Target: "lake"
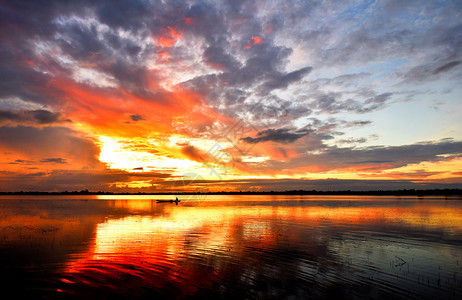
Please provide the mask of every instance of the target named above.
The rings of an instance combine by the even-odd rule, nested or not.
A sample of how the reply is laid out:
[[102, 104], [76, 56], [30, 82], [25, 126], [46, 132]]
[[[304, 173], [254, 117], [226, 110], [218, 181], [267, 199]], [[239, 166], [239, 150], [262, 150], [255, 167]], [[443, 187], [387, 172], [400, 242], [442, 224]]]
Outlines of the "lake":
[[270, 196], [264, 195], [180, 196], [180, 203], [157, 203], [157, 199], [172, 199], [172, 196], [0, 196], [0, 284], [3, 292], [14, 292], [18, 296], [45, 298], [138, 298], [151, 297], [173, 299], [193, 298], [302, 299], [344, 298], [462, 299], [462, 197], [328, 196]]

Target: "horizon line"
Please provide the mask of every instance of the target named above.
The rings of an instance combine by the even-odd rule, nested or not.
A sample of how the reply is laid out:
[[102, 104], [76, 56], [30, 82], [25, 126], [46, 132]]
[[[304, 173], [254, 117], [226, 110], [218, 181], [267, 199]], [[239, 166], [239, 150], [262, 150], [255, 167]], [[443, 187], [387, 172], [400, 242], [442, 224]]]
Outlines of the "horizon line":
[[417, 195], [462, 195], [462, 189], [454, 188], [453, 189], [448, 188], [444, 189], [405, 189], [383, 190], [340, 190], [336, 191], [328, 190], [296, 190], [274, 191], [256, 191], [244, 190], [238, 191], [192, 192], [177, 192], [173, 191], [169, 192], [121, 192], [99, 191], [79, 190], [81, 191], [18, 191], [0, 192], [0, 195], [241, 195], [239, 194], [246, 195]]

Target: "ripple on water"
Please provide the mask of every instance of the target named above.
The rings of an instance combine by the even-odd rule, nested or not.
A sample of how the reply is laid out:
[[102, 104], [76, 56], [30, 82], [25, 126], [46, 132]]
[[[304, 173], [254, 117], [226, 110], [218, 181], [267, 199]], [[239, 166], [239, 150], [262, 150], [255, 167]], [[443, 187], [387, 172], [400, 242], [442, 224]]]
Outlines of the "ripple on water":
[[[71, 211], [67, 211], [63, 202], [26, 202], [1, 211], [15, 212], [1, 220], [0, 228], [4, 234], [0, 246], [5, 282], [21, 281], [32, 294], [42, 296], [66, 296], [77, 298], [189, 298], [299, 298], [434, 298], [457, 299], [462, 297], [461, 241], [462, 235], [462, 207], [453, 201], [409, 201], [381, 198], [375, 202], [369, 197], [367, 201], [347, 197], [335, 200], [297, 197], [293, 202], [287, 196], [281, 201], [263, 197], [260, 201], [211, 201], [184, 205], [157, 205], [151, 202], [109, 201], [70, 202]], [[29, 229], [54, 228], [49, 231]]]

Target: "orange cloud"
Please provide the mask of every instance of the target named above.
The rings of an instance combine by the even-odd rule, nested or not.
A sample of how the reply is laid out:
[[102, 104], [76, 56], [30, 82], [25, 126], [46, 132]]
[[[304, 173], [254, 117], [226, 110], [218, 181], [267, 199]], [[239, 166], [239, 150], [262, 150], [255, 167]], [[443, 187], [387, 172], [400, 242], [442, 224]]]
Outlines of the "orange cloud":
[[182, 33], [177, 31], [173, 28], [169, 26], [165, 29], [161, 30], [161, 35], [157, 37], [157, 42], [156, 46], [159, 46], [165, 48], [165, 47], [169, 48], [173, 46], [180, 37], [181, 39]]
[[262, 39], [260, 37], [256, 36], [257, 37], [251, 37], [251, 40], [252, 38], [254, 44], [258, 44], [262, 43]]
[[394, 172], [382, 173], [364, 174], [360, 174], [358, 175], [362, 177], [373, 178], [378, 177], [382, 178], [399, 179], [422, 179], [443, 173], [441, 172], [430, 172], [420, 171], [416, 171], [414, 172]]
[[[50, 83], [61, 92], [61, 98], [67, 102], [62, 107], [65, 117], [73, 121], [72, 126], [76, 126], [82, 130], [88, 130], [94, 134], [99, 135], [126, 137], [167, 136], [172, 133], [178, 128], [188, 128], [209, 126], [215, 122], [230, 123], [231, 119], [218, 113], [208, 106], [200, 95], [189, 90], [177, 88], [173, 91], [158, 89], [144, 95], [137, 95], [121, 88], [108, 89], [94, 88], [64, 79], [57, 79]], [[130, 122], [130, 115], [141, 114], [144, 118], [143, 122]], [[157, 83], [153, 82], [149, 84], [156, 88]]]
[[156, 52], [160, 57], [162, 61], [166, 61], [167, 62], [169, 60], [170, 54], [168, 51], [162, 49], [158, 49]]
[[253, 45], [261, 44], [263, 42], [261, 37], [257, 36], [255, 37], [250, 37], [252, 38], [247, 41], [247, 46], [246, 44], [245, 49], [249, 49], [252, 48]]

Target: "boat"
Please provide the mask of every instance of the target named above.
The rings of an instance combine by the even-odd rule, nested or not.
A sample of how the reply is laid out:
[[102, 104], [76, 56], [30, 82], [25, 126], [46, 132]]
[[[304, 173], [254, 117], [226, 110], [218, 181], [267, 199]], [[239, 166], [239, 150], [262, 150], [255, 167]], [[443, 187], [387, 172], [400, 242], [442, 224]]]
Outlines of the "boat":
[[156, 200], [158, 204], [159, 203], [176, 203], [181, 202], [181, 201], [177, 199], [175, 200]]

